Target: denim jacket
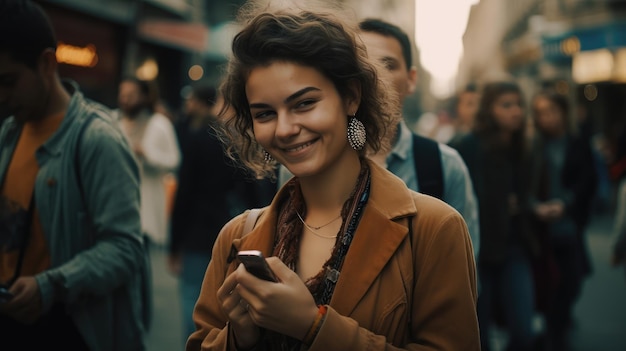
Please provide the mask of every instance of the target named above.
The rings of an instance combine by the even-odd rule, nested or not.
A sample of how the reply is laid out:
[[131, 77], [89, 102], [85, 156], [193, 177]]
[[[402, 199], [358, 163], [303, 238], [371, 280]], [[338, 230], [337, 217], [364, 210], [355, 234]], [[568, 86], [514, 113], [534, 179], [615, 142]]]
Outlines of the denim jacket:
[[[51, 267], [35, 276], [40, 289], [43, 311], [49, 310], [55, 301], [64, 303], [90, 350], [144, 350], [145, 328], [142, 317], [141, 275], [146, 265], [140, 223], [139, 204], [140, 200], [138, 167], [130, 149], [106, 107], [85, 99], [74, 84], [65, 86], [72, 95], [67, 112], [59, 128], [36, 152], [39, 169], [35, 185], [35, 202], [51, 258]], [[4, 121], [0, 130], [0, 181], [3, 181], [20, 133], [21, 126], [11, 117]], [[86, 128], [78, 141], [83, 124]]]

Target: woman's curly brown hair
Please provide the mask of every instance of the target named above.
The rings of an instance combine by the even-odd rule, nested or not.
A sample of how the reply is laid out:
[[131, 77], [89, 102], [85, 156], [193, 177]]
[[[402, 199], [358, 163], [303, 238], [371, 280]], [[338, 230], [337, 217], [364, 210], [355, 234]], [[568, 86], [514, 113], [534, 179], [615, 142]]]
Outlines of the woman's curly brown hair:
[[[376, 151], [389, 146], [385, 137], [388, 130], [400, 115], [393, 107], [394, 96], [390, 96], [382, 81], [378, 77], [376, 63], [369, 61], [366, 50], [357, 35], [356, 26], [350, 27], [346, 21], [341, 21], [336, 13], [286, 9], [271, 11], [266, 9], [247, 20], [245, 26], [234, 38], [232, 44], [232, 56], [229, 62], [225, 78], [221, 86], [221, 93], [224, 99], [224, 107], [221, 112], [225, 122], [221, 131], [228, 155], [237, 160], [252, 171], [257, 178], [275, 178], [276, 163], [264, 161], [262, 148], [256, 142], [253, 133], [253, 124], [245, 89], [246, 82], [250, 73], [254, 68], [267, 66], [276, 61], [287, 61], [314, 68], [333, 82], [342, 99], [353, 97], [355, 85], [360, 89], [361, 97], [356, 116], [364, 124], [367, 135], [367, 145], [361, 152]], [[240, 17], [249, 16], [249, 12], [244, 9]]]

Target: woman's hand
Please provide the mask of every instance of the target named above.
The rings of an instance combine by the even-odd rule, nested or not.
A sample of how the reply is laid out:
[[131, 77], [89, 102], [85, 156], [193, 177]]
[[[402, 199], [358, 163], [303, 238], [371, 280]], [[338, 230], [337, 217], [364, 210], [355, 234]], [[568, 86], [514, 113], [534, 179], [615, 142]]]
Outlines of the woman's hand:
[[247, 300], [243, 300], [239, 292], [237, 279], [238, 273], [242, 267], [239, 267], [239, 269], [228, 276], [217, 292], [217, 297], [223, 311], [228, 319], [236, 340], [237, 348], [244, 349], [248, 349], [253, 347], [259, 342], [260, 334], [260, 330], [251, 317], [249, 313]]
[[269, 257], [266, 261], [279, 279], [279, 283], [264, 281], [247, 272], [241, 264], [232, 276], [235, 276], [238, 283], [236, 290], [238, 295], [249, 304], [248, 314], [259, 327], [278, 332], [300, 340], [304, 338], [319, 311], [313, 297], [300, 277], [276, 257]]

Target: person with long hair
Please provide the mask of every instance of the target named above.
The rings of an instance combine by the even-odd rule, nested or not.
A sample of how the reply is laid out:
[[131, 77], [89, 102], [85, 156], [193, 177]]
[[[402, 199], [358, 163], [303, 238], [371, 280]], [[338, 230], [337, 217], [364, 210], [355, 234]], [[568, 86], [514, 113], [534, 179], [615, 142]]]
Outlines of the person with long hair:
[[[479, 335], [475, 304], [477, 296], [472, 245], [465, 222], [459, 213], [442, 201], [410, 190], [399, 178], [365, 157], [367, 151], [388, 147], [387, 130], [399, 116], [362, 44], [358, 38], [356, 25], [341, 17], [338, 9], [311, 10], [313, 5], [307, 0], [305, 11], [296, 7], [275, 9], [267, 8], [251, 12], [232, 44], [233, 53], [222, 89], [225, 103], [232, 115], [226, 116], [225, 136], [230, 151], [258, 176], [275, 176], [276, 162], [286, 166], [294, 177], [281, 187], [270, 205], [263, 208], [252, 231], [244, 230], [250, 211], [246, 211], [225, 225], [218, 236], [193, 315], [196, 331], [188, 338], [186, 350], [299, 350], [303, 347], [314, 350], [479, 350]], [[241, 250], [261, 250], [278, 282], [262, 280], [247, 271], [236, 257]]]
[[578, 133], [571, 120], [568, 97], [551, 90], [538, 92], [532, 99], [532, 113], [535, 131], [529, 204], [533, 217], [533, 230], [546, 242], [546, 246], [555, 262], [559, 278], [554, 290], [550, 295], [546, 315], [548, 340], [551, 345], [551, 350], [558, 351], [569, 350], [568, 332], [573, 322], [573, 308], [581, 292], [584, 278], [591, 273], [591, 265], [584, 234], [592, 211], [593, 200], [597, 184], [593, 152], [588, 138]]
[[473, 130], [456, 144], [457, 149], [467, 164], [479, 203], [480, 243], [481, 248], [477, 264], [481, 290], [477, 305], [481, 337], [482, 351], [491, 351], [491, 335], [495, 315], [506, 325], [510, 336], [508, 350], [530, 350], [535, 339], [532, 323], [534, 315], [534, 294], [532, 258], [538, 251], [538, 243], [529, 230], [526, 206], [527, 189], [526, 174], [528, 155], [524, 103], [522, 91], [515, 82], [500, 81], [486, 84], [483, 89]]
[[473, 126], [476, 113], [478, 109], [478, 104], [480, 99], [479, 90], [476, 84], [470, 83], [457, 93], [450, 101], [450, 113], [453, 119], [454, 133], [450, 140], [446, 143], [449, 145], [454, 145], [459, 140], [472, 131]]

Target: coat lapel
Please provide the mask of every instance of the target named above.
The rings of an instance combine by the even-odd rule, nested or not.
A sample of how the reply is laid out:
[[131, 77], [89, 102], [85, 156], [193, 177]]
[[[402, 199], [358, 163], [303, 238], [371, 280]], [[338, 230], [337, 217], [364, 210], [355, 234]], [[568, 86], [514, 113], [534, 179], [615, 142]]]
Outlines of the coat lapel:
[[416, 215], [416, 208], [410, 192], [402, 180], [383, 168], [369, 161], [372, 176], [371, 191], [369, 199], [342, 267], [341, 273], [330, 304], [342, 315], [350, 315], [394, 254], [399, 246], [408, 234], [408, 228], [393, 219]]
[[371, 207], [367, 205], [356, 232], [355, 237], [345, 258], [340, 275], [330, 304], [342, 315], [350, 315], [354, 309], [368, 290], [408, 233], [408, 228], [390, 220]]
[[[350, 315], [374, 282], [408, 234], [408, 228], [393, 219], [416, 215], [416, 208], [411, 193], [402, 180], [369, 160], [372, 177], [371, 190], [369, 199], [342, 267], [330, 304], [342, 315]], [[267, 258], [273, 253], [274, 236], [277, 217], [277, 204], [280, 198], [285, 195], [283, 187], [279, 192], [269, 207], [265, 208], [254, 229], [249, 233], [244, 233], [242, 238], [233, 240], [233, 248], [235, 250], [260, 249]]]

